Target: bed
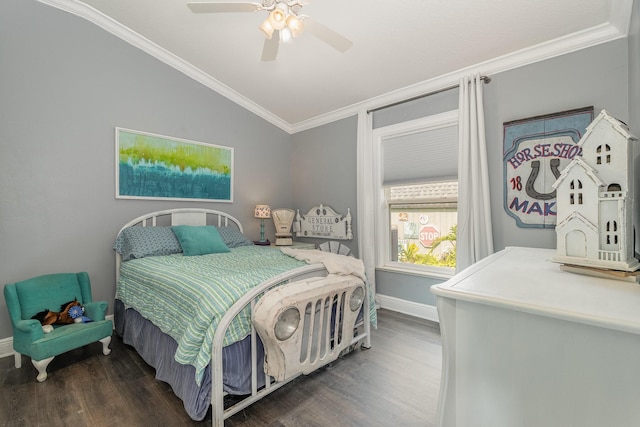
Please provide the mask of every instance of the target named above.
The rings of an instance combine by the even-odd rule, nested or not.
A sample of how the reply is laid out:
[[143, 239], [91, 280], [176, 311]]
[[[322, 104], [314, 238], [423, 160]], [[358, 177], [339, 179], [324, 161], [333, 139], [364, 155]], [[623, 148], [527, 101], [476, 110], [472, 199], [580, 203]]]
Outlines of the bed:
[[[273, 247], [256, 246], [244, 236], [241, 222], [226, 213], [208, 209], [185, 208], [152, 212], [129, 221], [119, 231], [115, 242], [117, 282], [114, 309], [114, 328], [126, 344], [131, 345], [156, 372], [156, 378], [170, 384], [174, 392], [183, 402], [187, 414], [194, 420], [202, 420], [212, 406], [212, 424], [222, 427], [225, 419], [299, 376], [316, 370], [345, 353], [360, 347], [370, 348], [370, 327], [375, 320], [375, 311], [363, 273], [348, 268], [360, 261], [352, 258], [325, 260], [325, 256], [346, 257], [334, 254], [325, 255], [316, 250], [302, 254]], [[269, 331], [289, 327], [292, 321], [298, 321], [292, 339], [269, 336]], [[289, 345], [298, 341], [307, 360]], [[362, 300], [353, 318], [349, 306], [359, 302], [360, 294]], [[237, 403], [225, 404], [225, 396], [243, 396], [237, 399], [226, 399]], [[290, 320], [289, 314], [296, 311], [299, 319]]]

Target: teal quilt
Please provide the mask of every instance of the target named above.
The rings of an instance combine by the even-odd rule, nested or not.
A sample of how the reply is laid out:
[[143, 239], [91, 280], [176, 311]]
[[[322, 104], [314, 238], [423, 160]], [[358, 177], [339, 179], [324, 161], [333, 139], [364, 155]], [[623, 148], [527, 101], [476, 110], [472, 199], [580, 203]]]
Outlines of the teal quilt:
[[[210, 361], [214, 332], [220, 320], [230, 307], [250, 289], [279, 274], [306, 265], [305, 261], [300, 261], [284, 254], [277, 248], [254, 246], [235, 247], [231, 252], [196, 256], [186, 256], [179, 254], [133, 259], [122, 264], [116, 290], [116, 297], [128, 307], [134, 308], [177, 342], [178, 346], [175, 356], [177, 363], [194, 365], [196, 372], [196, 383], [200, 384], [206, 367]], [[250, 332], [251, 321], [248, 308], [232, 322], [225, 336], [224, 345], [228, 345], [245, 338]]]

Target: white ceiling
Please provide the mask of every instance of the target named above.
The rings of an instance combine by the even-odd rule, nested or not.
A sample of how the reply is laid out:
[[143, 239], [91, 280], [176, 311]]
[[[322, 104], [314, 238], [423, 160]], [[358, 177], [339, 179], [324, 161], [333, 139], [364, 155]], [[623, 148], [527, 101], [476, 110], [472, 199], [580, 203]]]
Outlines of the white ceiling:
[[194, 14], [187, 8], [185, 0], [39, 0], [45, 3], [83, 17], [157, 57], [289, 132], [295, 132], [354, 112], [362, 108], [370, 108], [456, 82], [462, 73], [474, 71], [489, 74], [624, 36], [627, 34], [633, 0], [309, 0], [302, 12], [353, 41], [353, 47], [343, 54], [308, 33], [304, 33], [288, 45], [281, 45], [277, 59], [271, 62], [261, 62], [264, 37], [258, 27], [268, 12]]

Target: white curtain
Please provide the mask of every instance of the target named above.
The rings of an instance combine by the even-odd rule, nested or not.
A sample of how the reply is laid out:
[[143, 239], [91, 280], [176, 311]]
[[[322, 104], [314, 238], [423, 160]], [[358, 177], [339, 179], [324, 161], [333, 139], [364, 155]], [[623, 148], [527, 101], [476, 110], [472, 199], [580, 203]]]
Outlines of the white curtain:
[[375, 214], [374, 161], [373, 144], [371, 140], [372, 126], [372, 117], [365, 111], [360, 111], [358, 115], [357, 148], [357, 223], [359, 255], [365, 266], [365, 271], [372, 293], [375, 298], [375, 252], [376, 248], [375, 241]]
[[483, 104], [483, 82], [479, 74], [461, 78], [459, 94], [459, 130], [458, 175], [459, 190], [458, 199], [457, 257], [457, 272], [487, 256], [493, 253], [490, 199], [484, 117]]

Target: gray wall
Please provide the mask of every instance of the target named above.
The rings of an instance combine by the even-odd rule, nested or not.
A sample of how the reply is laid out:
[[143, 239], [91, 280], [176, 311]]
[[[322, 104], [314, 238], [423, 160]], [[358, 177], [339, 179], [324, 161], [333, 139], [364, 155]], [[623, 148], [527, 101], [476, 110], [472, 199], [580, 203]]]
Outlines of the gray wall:
[[[126, 221], [146, 212], [186, 205], [221, 209], [237, 217], [246, 227], [247, 235], [258, 237], [260, 223], [253, 218], [253, 205], [264, 202], [281, 207], [292, 206], [290, 135], [134, 47], [84, 20], [32, 0], [3, 0], [0, 4], [0, 239], [0, 271], [3, 284], [43, 274], [67, 271], [88, 271], [92, 280], [94, 300], [107, 300], [112, 307], [115, 290], [114, 258], [112, 248], [116, 232]], [[234, 203], [224, 203], [115, 200], [115, 126], [233, 147], [235, 151]], [[0, 339], [12, 336], [4, 299], [0, 297]], [[267, 237], [273, 239], [274, 223], [267, 221]]]
[[[301, 214], [305, 214], [313, 207], [321, 203], [332, 208], [338, 213], [345, 215], [349, 208], [353, 218], [352, 222], [353, 240], [347, 240], [340, 242], [350, 248], [355, 256], [358, 256], [357, 243], [357, 225], [358, 215], [356, 203], [357, 177], [357, 148], [355, 142], [357, 138], [357, 117], [355, 116], [312, 129], [297, 133], [292, 136], [292, 197], [294, 209], [299, 209]], [[316, 244], [321, 243], [325, 240], [312, 238], [296, 238], [296, 240], [312, 242]]]
[[490, 175], [493, 235], [496, 251], [508, 246], [523, 246], [547, 248], [556, 248], [556, 235], [554, 229], [529, 229], [517, 227], [514, 220], [508, 216], [503, 207], [503, 171], [502, 166], [503, 122], [593, 105], [596, 116], [603, 108], [622, 121], [628, 122], [628, 82], [627, 39], [622, 39], [496, 75], [491, 83], [485, 87], [484, 101]]
[[[628, 47], [629, 63], [629, 124], [632, 134], [640, 138], [640, 0], [634, 0]], [[635, 206], [634, 210], [635, 238], [635, 250], [637, 254], [640, 253], [640, 229], [638, 225], [640, 224], [640, 184], [636, 184], [635, 189], [634, 200]], [[635, 172], [640, 170], [640, 143], [635, 145]], [[636, 172], [635, 181], [636, 183], [640, 173]]]
[[[631, 130], [634, 135], [640, 138], [640, 0], [634, 0], [631, 24], [628, 47], [629, 63], [629, 125]], [[640, 152], [640, 148], [636, 151]]]
[[[496, 252], [508, 246], [524, 246], [550, 248], [555, 248], [555, 230], [527, 229], [517, 227], [514, 220], [508, 216], [503, 207], [503, 122], [593, 105], [596, 114], [604, 108], [623, 121], [629, 120], [629, 42], [623, 39], [491, 76], [493, 81], [485, 87], [484, 101], [490, 175], [493, 234]], [[417, 276], [384, 271], [378, 271], [376, 275], [378, 293], [420, 303], [435, 305], [435, 297], [429, 293], [429, 286], [440, 281]], [[457, 108], [457, 89], [376, 114], [374, 120], [374, 127], [383, 126]], [[344, 137], [336, 136], [337, 129], [332, 124], [313, 130], [314, 144], [338, 139], [344, 142], [343, 151], [354, 151], [356, 146], [355, 129], [357, 125], [355, 120], [347, 127], [342, 127]], [[313, 188], [318, 192], [332, 191], [332, 197], [356, 201], [355, 185], [329, 186], [321, 180], [313, 181]], [[311, 176], [319, 176], [328, 157], [323, 160], [321, 150], [317, 149], [314, 161], [305, 164], [305, 173]], [[294, 186], [294, 201], [299, 200], [310, 184], [298, 187]], [[303, 135], [296, 135], [294, 139], [294, 150], [302, 150], [297, 145], [309, 143]], [[637, 71], [631, 76], [637, 91], [638, 75]], [[636, 108], [636, 127], [640, 124]], [[637, 48], [634, 60], [637, 68]], [[637, 35], [634, 39], [637, 47]]]

